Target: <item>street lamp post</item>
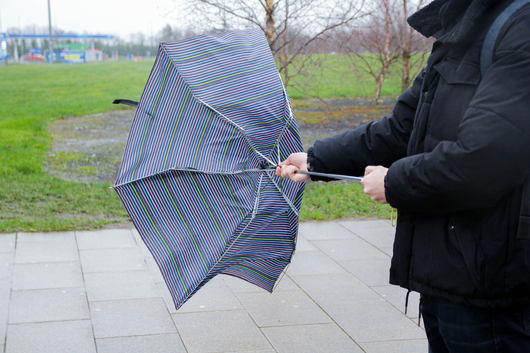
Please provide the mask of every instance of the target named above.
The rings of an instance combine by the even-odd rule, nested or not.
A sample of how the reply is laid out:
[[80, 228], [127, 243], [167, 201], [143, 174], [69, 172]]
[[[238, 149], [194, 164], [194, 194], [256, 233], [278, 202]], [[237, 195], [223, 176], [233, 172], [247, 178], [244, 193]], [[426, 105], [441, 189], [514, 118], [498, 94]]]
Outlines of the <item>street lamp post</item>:
[[50, 0], [48, 0], [48, 10], [49, 28], [49, 48], [50, 58], [49, 62], [50, 64], [53, 63], [53, 53], [52, 34], [52, 26], [51, 17]]

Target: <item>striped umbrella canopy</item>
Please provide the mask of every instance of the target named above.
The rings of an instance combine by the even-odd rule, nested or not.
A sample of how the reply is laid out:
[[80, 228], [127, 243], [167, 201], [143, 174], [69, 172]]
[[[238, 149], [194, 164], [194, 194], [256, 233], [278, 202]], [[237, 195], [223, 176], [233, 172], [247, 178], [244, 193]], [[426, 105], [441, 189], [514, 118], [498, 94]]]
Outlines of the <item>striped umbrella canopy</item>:
[[236, 276], [272, 292], [276, 281], [290, 260], [294, 251], [298, 226], [298, 214], [302, 200], [303, 186], [274, 176], [274, 167], [292, 153], [303, 150], [290, 103], [264, 35], [258, 30], [228, 32], [218, 37], [206, 35], [178, 42], [161, 43], [155, 63], [137, 107], [120, 169], [114, 186], [143, 240], [159, 266], [177, 309], [206, 283], [219, 273]]

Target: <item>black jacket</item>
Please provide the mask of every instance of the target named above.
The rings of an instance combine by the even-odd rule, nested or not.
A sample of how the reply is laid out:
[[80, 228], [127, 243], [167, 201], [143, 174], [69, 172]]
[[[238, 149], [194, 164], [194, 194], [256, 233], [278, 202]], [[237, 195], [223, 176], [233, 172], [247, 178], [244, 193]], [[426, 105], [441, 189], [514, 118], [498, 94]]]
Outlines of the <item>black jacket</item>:
[[441, 31], [425, 68], [410, 88], [399, 97], [392, 114], [380, 120], [336, 136], [317, 141], [308, 152], [308, 160], [316, 171], [357, 175], [363, 175], [366, 165], [382, 165], [390, 168], [384, 184], [388, 203], [399, 210], [389, 282], [420, 293], [437, 296], [462, 304], [484, 307], [506, 306], [520, 301], [527, 302], [530, 298], [530, 233], [518, 238], [523, 183], [530, 173], [530, 6], [526, 6], [510, 19], [499, 36], [492, 65], [483, 78], [480, 73], [480, 52], [487, 30], [496, 17], [512, 1], [502, 1], [499, 5], [488, 8], [470, 29], [469, 34], [453, 43], [455, 24]]

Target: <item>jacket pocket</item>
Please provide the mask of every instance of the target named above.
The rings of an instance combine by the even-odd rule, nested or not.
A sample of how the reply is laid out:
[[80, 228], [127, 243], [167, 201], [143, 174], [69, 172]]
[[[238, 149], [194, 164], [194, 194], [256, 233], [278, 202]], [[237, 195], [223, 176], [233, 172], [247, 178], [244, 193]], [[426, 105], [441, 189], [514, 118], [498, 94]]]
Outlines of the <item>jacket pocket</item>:
[[451, 218], [450, 233], [454, 233], [455, 245], [458, 249], [461, 257], [461, 261], [463, 262], [471, 280], [479, 295], [484, 295], [484, 283], [485, 261], [485, 257], [479, 241], [478, 236], [474, 231], [474, 222], [471, 221], [470, 217], [462, 218], [456, 215]]
[[481, 81], [480, 68], [470, 63], [462, 62], [454, 62], [446, 59], [435, 65], [434, 67], [448, 84], [477, 85]]

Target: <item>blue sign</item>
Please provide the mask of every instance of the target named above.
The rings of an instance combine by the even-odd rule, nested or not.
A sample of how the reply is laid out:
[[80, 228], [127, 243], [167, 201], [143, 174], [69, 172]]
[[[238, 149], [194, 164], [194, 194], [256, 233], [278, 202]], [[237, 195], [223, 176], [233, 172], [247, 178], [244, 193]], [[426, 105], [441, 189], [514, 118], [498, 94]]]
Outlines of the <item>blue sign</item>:
[[42, 52], [43, 52], [41, 48], [31, 48], [30, 50], [29, 48], [29, 53], [34, 54], [42, 54]]
[[5, 61], [6, 65], [8, 60], [7, 42], [7, 38], [5, 33], [1, 33], [0, 40], [0, 61]]
[[59, 57], [62, 62], [65, 63], [85, 63], [86, 61], [85, 52], [83, 51], [64, 51], [59, 53]]

